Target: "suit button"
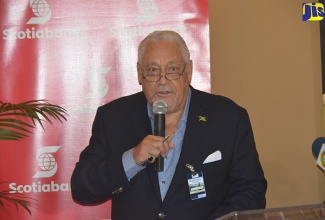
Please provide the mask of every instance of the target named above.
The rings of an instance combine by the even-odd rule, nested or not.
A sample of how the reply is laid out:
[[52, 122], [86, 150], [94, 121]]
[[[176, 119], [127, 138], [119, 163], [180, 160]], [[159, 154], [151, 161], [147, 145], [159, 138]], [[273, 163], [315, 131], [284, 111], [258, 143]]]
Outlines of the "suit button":
[[165, 216], [164, 212], [160, 212], [158, 215], [159, 220], [160, 219], [163, 219], [166, 215]]

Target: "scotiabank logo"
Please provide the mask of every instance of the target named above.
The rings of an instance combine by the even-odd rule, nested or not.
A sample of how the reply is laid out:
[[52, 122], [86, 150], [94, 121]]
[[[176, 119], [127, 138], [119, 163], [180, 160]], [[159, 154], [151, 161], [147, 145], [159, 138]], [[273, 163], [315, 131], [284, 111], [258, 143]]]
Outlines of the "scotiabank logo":
[[[63, 28], [51, 29], [47, 27], [39, 29], [34, 27], [30, 27], [23, 30], [16, 30], [16, 28], [8, 28], [2, 30], [3, 36], [3, 40], [22, 40], [29, 39], [27, 40], [34, 39], [49, 39], [56, 38], [60, 39], [67, 38], [74, 38], [79, 37], [80, 33], [79, 29], [71, 28]], [[27, 24], [35, 24], [42, 25], [50, 20], [52, 14], [51, 9], [47, 1], [43, 0], [30, 0], [30, 8], [35, 15], [27, 21]]]
[[[21, 184], [14, 182], [9, 184], [10, 189], [9, 193], [38, 193], [53, 192], [57, 192], [61, 191], [62, 192], [71, 190], [69, 183], [58, 183], [52, 180], [44, 179], [45, 184], [41, 181], [33, 182], [30, 184]], [[51, 177], [56, 174], [58, 169], [58, 165], [53, 154], [59, 150], [60, 146], [44, 146], [37, 151], [36, 155], [36, 159], [38, 163], [40, 171], [36, 172], [33, 178], [46, 178]]]
[[9, 186], [10, 189], [9, 193], [38, 193], [57, 192], [61, 191], [63, 192], [72, 190], [69, 183], [62, 183], [60, 184], [53, 181], [52, 181], [49, 183], [43, 183], [40, 181], [36, 181], [38, 182], [33, 182], [32, 184], [20, 185], [16, 183], [10, 183]]
[[36, 159], [41, 170], [42, 171], [38, 171], [33, 177], [34, 178], [46, 178], [51, 177], [57, 172], [58, 166], [57, 161], [56, 163], [55, 157], [51, 154], [57, 152], [60, 147], [61, 146], [46, 146], [39, 149], [36, 154]]
[[35, 16], [36, 17], [32, 17], [27, 23], [28, 24], [43, 24], [47, 22], [51, 17], [51, 10], [48, 3], [44, 0], [30, 0], [30, 6]]
[[136, 17], [135, 21], [138, 22], [148, 22], [153, 20], [157, 17], [158, 13], [158, 8], [156, 2], [153, 0], [137, 0], [138, 10], [139, 8], [140, 15]]
[[81, 104], [61, 104], [61, 107], [65, 108], [67, 112], [70, 116], [73, 115], [78, 115], [82, 114], [91, 115], [95, 114], [99, 106], [106, 104], [104, 102], [100, 102], [99, 104], [98, 99], [99, 100], [107, 95], [109, 91], [109, 88], [108, 83], [105, 77], [108, 74], [112, 67], [111, 67], [105, 66], [107, 67], [94, 68], [88, 71], [87, 78], [89, 89], [87, 93], [84, 97], [87, 101], [86, 101]]
[[104, 76], [105, 75], [110, 71], [111, 67], [103, 67], [101, 68], [97, 68], [90, 70], [88, 74], [87, 79], [89, 83], [90, 89], [89, 93], [84, 97], [87, 99], [98, 99], [102, 98], [106, 96], [108, 92], [108, 84]]

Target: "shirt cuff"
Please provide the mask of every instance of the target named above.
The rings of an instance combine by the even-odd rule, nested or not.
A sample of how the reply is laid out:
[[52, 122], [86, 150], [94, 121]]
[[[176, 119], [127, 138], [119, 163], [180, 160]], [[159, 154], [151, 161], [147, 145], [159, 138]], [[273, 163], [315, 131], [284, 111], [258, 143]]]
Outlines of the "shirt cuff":
[[140, 166], [136, 164], [133, 158], [133, 154], [134, 148], [133, 148], [129, 150], [124, 152], [122, 156], [122, 162], [124, 169], [125, 172], [128, 179], [129, 180], [133, 178], [138, 172], [145, 168], [144, 166]]

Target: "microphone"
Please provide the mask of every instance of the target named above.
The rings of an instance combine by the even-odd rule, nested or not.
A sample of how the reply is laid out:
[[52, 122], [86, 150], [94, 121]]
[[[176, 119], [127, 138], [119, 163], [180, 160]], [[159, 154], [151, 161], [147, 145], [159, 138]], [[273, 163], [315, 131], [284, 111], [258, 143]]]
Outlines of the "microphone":
[[320, 137], [316, 139], [315, 140], [312, 145], [312, 152], [314, 156], [316, 159], [316, 163], [320, 169], [322, 169], [325, 173], [325, 137]]
[[[154, 118], [154, 135], [164, 137], [165, 135], [165, 114], [167, 111], [167, 107], [168, 109], [167, 103], [161, 100], [158, 100], [153, 103], [153, 111], [155, 115]], [[155, 162], [155, 171], [160, 172], [164, 171], [164, 158], [160, 155], [159, 155]]]

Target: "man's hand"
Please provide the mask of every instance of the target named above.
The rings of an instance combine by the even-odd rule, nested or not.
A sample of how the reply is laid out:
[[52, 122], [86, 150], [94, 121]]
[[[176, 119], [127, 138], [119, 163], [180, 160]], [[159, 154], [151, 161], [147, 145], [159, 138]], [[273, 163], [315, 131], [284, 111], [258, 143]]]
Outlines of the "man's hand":
[[174, 148], [174, 144], [173, 144], [167, 140], [168, 141], [164, 141], [164, 137], [151, 135], [147, 135], [134, 149], [133, 154], [133, 158], [136, 164], [141, 165], [148, 160], [148, 159], [151, 155], [154, 159], [148, 162], [153, 163], [158, 156], [161, 155], [162, 157], [166, 157], [170, 149]]

